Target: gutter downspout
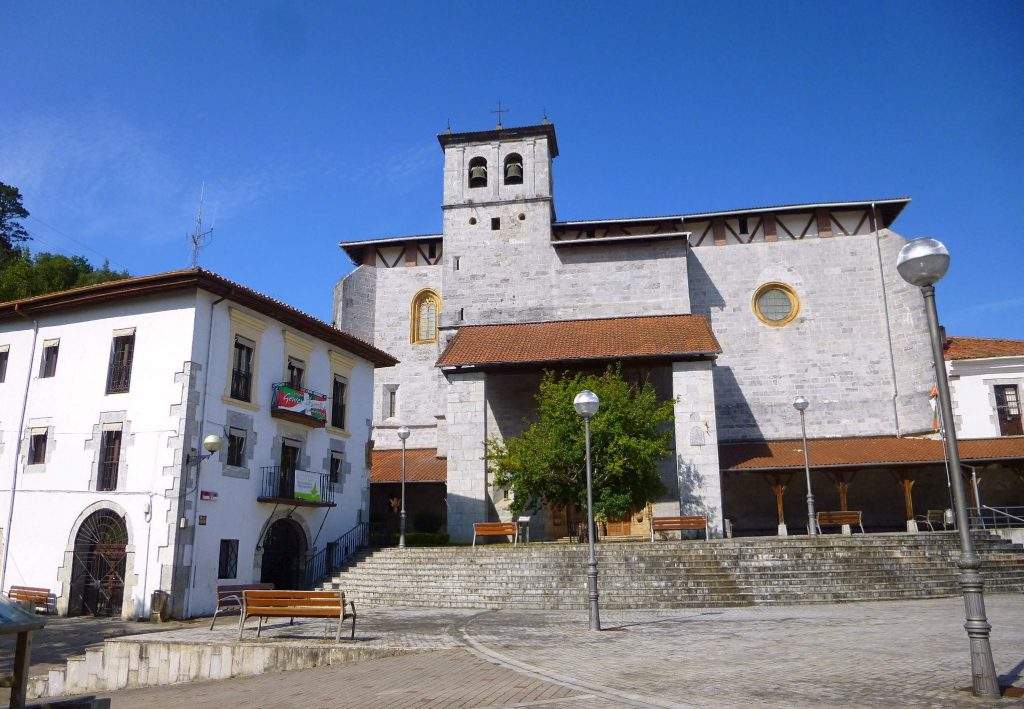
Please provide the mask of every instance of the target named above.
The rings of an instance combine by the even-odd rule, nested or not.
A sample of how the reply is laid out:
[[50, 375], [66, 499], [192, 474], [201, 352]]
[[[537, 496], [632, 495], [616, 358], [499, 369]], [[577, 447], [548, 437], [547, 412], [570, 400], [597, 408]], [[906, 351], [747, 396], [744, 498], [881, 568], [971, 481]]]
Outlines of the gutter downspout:
[[880, 246], [880, 239], [878, 227], [878, 221], [875, 202], [871, 203], [872, 222], [878, 258], [881, 289], [890, 364], [891, 375], [893, 384], [892, 404], [894, 420], [895, 436], [901, 437], [901, 430], [898, 407], [898, 384], [895, 363], [889, 307], [885, 281], [883, 259]]
[[39, 328], [39, 322], [19, 310], [16, 304], [13, 311], [33, 323], [33, 330], [32, 343], [23, 393], [22, 403], [17, 430], [17, 438], [14, 455], [14, 461], [6, 525], [3, 531], [3, 560], [0, 569], [0, 590], [5, 589], [6, 575], [11, 540], [19, 460], [24, 436], [24, 424], [34, 360]]
[[[194, 489], [195, 498], [193, 506], [190, 524], [192, 529], [192, 552], [190, 568], [190, 579], [186, 591], [184, 607], [186, 618], [190, 617], [191, 590], [194, 586], [196, 577], [197, 539], [197, 530], [198, 504], [200, 500], [200, 476], [202, 461], [202, 453], [199, 451], [196, 466], [196, 477]], [[205, 358], [203, 378], [203, 392], [200, 404], [198, 435], [200, 450], [202, 445], [206, 406], [208, 395], [209, 372], [212, 344], [214, 317], [215, 306], [228, 298], [222, 295], [211, 303], [208, 330], [207, 349]], [[191, 458], [191, 449], [188, 454]]]

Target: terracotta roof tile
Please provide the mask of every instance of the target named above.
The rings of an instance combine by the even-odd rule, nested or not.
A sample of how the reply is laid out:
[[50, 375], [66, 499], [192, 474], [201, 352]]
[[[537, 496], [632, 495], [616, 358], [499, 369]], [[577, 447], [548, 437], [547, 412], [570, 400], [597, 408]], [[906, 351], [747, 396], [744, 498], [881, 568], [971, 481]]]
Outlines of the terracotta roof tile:
[[[443, 458], [438, 458], [436, 448], [406, 449], [406, 482], [447, 482], [447, 461]], [[384, 483], [401, 482], [401, 450], [383, 450], [373, 449], [372, 454], [370, 483]]]
[[460, 328], [438, 360], [438, 367], [478, 366], [575, 361], [598, 361], [628, 359], [667, 359], [721, 353], [721, 348], [705, 316], [685, 314], [507, 324], [465, 326]]
[[[943, 442], [938, 439], [877, 436], [871, 437], [809, 439], [809, 446], [811, 468], [836, 467], [851, 467], [943, 463]], [[804, 463], [801, 439], [723, 443], [718, 445], [721, 470], [743, 471], [785, 469], [801, 469]], [[961, 458], [964, 462], [1024, 459], [1024, 436], [981, 439], [964, 439], [959, 441]]]
[[944, 354], [945, 360], [958, 360], [1015, 356], [1024, 356], [1024, 340], [1023, 340], [952, 336], [947, 338]]

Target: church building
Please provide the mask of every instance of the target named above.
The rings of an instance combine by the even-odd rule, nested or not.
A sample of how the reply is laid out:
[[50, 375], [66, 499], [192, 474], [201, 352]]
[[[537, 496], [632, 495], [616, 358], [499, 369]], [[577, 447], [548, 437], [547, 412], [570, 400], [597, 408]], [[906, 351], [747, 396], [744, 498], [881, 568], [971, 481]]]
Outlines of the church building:
[[[792, 403], [799, 394], [811, 401], [805, 417], [819, 510], [862, 509], [868, 530], [913, 528], [917, 507], [949, 506], [932, 400], [934, 380], [922, 296], [895, 272], [896, 256], [906, 240], [892, 229], [909, 198], [803, 204], [650, 217], [559, 221], [554, 197], [553, 162], [560, 153], [554, 125], [545, 124], [439, 135], [443, 164], [442, 233], [360, 239], [340, 244], [356, 267], [335, 286], [334, 325], [394, 355], [400, 363], [374, 370], [372, 486], [378, 494], [370, 517], [379, 525], [398, 518], [390, 504], [400, 473], [398, 426], [411, 428], [406, 461], [410, 527], [427, 532], [442, 524], [453, 540], [469, 540], [474, 522], [511, 518], [507, 492], [492, 486], [484, 457], [485, 440], [518, 435], [533, 417], [538, 382], [544, 371], [599, 370], [617, 362], [630, 377], [649, 379], [662, 397], [675, 401], [674, 450], [660, 470], [668, 494], [624, 520], [607, 520], [606, 535], [645, 534], [651, 515], [707, 514], [714, 534], [774, 534], [807, 527], [800, 418]], [[963, 457], [997, 467], [1010, 496], [1021, 497], [1022, 438], [963, 443]], [[553, 539], [569, 534], [573, 511], [546, 508], [531, 515], [531, 537]]]

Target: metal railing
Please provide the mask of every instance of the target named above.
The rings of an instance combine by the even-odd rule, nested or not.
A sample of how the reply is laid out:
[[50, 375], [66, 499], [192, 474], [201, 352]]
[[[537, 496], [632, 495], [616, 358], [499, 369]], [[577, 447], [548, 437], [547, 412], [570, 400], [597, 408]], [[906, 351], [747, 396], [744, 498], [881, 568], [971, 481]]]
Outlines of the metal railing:
[[[317, 498], [303, 497], [303, 491], [296, 495], [296, 469], [280, 466], [263, 466], [262, 471], [263, 477], [260, 497], [275, 499], [303, 499], [323, 503], [333, 503], [335, 490], [328, 473], [315, 474], [317, 481], [315, 487]], [[298, 471], [304, 473], [308, 471]]]
[[345, 533], [333, 541], [328, 543], [323, 549], [310, 555], [306, 561], [305, 575], [307, 588], [314, 588], [335, 573], [341, 570], [358, 551], [367, 545], [368, 539], [368, 524], [361, 521]]
[[131, 372], [131, 364], [125, 365], [111, 365], [108, 370], [108, 375], [106, 391], [108, 394], [113, 393], [124, 393], [129, 391]]
[[994, 507], [983, 505], [979, 508], [972, 508], [968, 510], [971, 529], [995, 529], [1024, 527], [1024, 506]]
[[233, 369], [231, 377], [231, 398], [241, 401], [249, 402], [251, 399], [251, 380], [252, 376], [250, 371]]

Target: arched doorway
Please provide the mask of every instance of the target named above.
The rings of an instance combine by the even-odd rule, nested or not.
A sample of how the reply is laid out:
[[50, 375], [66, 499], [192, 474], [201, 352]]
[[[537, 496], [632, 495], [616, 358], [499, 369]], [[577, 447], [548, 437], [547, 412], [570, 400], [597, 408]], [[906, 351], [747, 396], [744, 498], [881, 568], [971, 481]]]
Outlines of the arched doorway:
[[307, 549], [306, 535], [298, 523], [288, 518], [283, 518], [274, 522], [267, 531], [264, 541], [261, 568], [261, 582], [274, 584], [275, 589], [302, 589], [305, 585], [305, 560]]
[[125, 581], [128, 534], [124, 519], [112, 510], [102, 509], [88, 516], [81, 525], [75, 538], [73, 553], [68, 615], [88, 615], [103, 616], [120, 615], [122, 608]]

